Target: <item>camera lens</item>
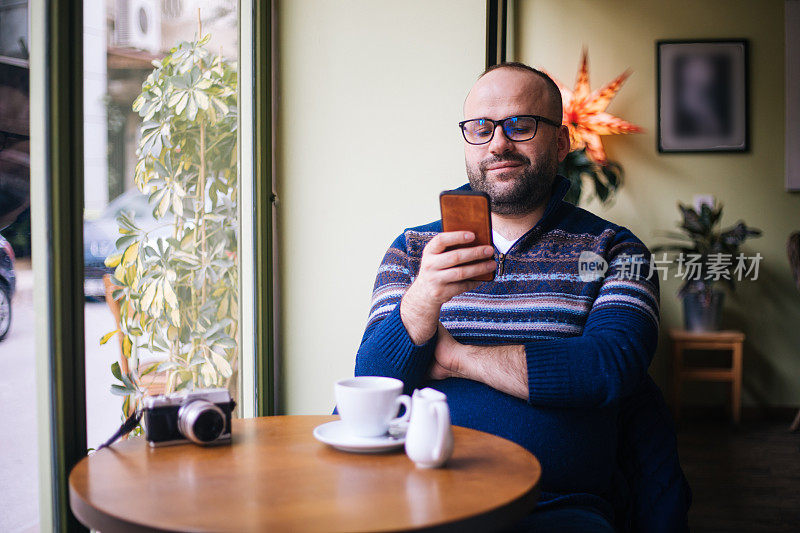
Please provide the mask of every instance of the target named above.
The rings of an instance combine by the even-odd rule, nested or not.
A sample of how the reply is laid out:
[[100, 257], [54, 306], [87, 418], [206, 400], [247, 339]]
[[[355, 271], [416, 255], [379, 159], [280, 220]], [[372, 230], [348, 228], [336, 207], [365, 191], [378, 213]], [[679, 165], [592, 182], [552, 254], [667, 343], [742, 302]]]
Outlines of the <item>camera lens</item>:
[[197, 400], [186, 404], [181, 407], [178, 414], [178, 426], [179, 430], [184, 437], [198, 444], [206, 444], [218, 439], [225, 429], [225, 424], [226, 420], [223, 411], [216, 405], [210, 402], [203, 400]]

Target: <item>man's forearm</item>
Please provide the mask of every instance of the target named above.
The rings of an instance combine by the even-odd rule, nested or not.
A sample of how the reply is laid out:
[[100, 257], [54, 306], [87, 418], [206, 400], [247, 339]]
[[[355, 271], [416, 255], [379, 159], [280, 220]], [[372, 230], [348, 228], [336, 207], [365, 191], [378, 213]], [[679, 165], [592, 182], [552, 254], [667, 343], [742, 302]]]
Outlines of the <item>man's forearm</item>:
[[424, 301], [415, 297], [415, 287], [412, 285], [403, 297], [400, 303], [400, 313], [401, 319], [413, 343], [417, 345], [422, 345], [433, 337], [437, 330], [439, 314], [438, 309], [426, 304], [425, 306]]
[[484, 346], [463, 345], [464, 357], [460, 358], [457, 373], [465, 378], [480, 382], [507, 394], [523, 399], [528, 401], [529, 393], [526, 352], [523, 345]]

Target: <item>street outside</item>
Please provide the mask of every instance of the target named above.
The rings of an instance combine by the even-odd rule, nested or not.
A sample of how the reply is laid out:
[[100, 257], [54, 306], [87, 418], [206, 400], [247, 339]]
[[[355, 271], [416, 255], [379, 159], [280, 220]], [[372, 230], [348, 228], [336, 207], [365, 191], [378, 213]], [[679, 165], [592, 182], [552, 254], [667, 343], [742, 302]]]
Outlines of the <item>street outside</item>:
[[[0, 532], [38, 532], [38, 469], [37, 420], [34, 337], [33, 276], [29, 262], [20, 260], [17, 265], [18, 290], [12, 303], [12, 323], [10, 333], [0, 344], [0, 362], [3, 366], [0, 375], [0, 427], [5, 428], [0, 434], [0, 484], [2, 491], [0, 502]], [[119, 358], [119, 345], [114, 338], [103, 346], [99, 345], [100, 336], [116, 328], [112, 314], [104, 302], [86, 302], [85, 309], [87, 429], [89, 447], [96, 447], [112, 435], [121, 423], [120, 414], [121, 398], [110, 394], [110, 386], [114, 381], [109, 366]]]

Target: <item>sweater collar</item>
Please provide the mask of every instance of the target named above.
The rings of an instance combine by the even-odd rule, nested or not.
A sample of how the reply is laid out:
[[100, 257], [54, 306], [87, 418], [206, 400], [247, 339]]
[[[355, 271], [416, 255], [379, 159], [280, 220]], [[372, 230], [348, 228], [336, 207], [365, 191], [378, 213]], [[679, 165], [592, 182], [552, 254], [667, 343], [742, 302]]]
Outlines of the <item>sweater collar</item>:
[[[535, 226], [518, 239], [512, 247], [512, 250], [517, 250], [529, 247], [544, 232], [546, 227], [550, 226], [559, 208], [562, 204], [564, 198], [571, 186], [570, 180], [560, 175], [556, 175], [552, 185], [551, 192], [544, 214]], [[472, 190], [470, 184], [468, 183], [458, 188], [457, 190]]]

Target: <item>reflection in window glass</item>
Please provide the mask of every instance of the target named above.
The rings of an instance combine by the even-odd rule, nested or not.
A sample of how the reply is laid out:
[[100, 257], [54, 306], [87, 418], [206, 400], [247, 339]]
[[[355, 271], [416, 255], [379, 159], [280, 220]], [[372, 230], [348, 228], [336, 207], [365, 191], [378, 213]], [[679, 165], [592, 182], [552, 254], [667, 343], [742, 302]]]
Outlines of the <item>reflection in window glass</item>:
[[28, 16], [27, 2], [18, 0], [0, 0], [0, 360], [2, 367], [0, 374], [0, 427], [5, 428], [0, 434], [0, 484], [2, 491], [0, 502], [0, 531], [38, 531], [38, 445], [33, 271], [31, 265], [30, 182]]
[[84, 227], [87, 407], [89, 445], [94, 448], [116, 430], [123, 414], [132, 413], [143, 396], [197, 388], [228, 387], [237, 399], [239, 356], [238, 201], [237, 2], [230, 0], [179, 1], [133, 0], [122, 2], [84, 0], [85, 223]]
[[0, 56], [4, 56], [10, 58], [28, 59], [28, 26], [27, 22], [28, 8], [26, 1], [14, 0], [0, 0]]

